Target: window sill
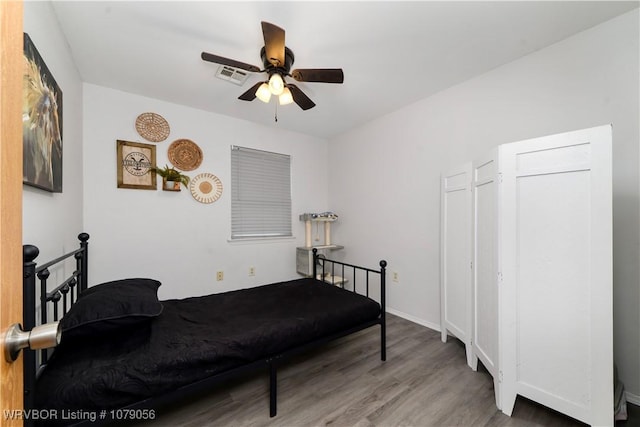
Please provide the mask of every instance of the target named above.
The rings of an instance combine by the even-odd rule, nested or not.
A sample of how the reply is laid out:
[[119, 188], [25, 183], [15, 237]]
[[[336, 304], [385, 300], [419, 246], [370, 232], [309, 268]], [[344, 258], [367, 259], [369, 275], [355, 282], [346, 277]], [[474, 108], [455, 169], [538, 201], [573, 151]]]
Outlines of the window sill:
[[232, 238], [227, 239], [227, 242], [233, 244], [257, 244], [278, 243], [287, 242], [296, 240], [296, 236], [287, 236], [285, 237], [258, 237], [238, 239], [230, 239]]

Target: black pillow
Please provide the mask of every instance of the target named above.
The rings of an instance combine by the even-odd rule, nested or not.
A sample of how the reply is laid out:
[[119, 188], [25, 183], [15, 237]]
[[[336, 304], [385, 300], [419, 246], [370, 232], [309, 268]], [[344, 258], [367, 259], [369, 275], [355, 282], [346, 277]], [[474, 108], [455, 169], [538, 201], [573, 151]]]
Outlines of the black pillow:
[[161, 314], [163, 307], [157, 296], [157, 290], [161, 283], [152, 279], [135, 278], [113, 281], [90, 287], [80, 294], [78, 299], [64, 316], [61, 321], [62, 327], [62, 339], [91, 336], [113, 332], [121, 328], [148, 321]]

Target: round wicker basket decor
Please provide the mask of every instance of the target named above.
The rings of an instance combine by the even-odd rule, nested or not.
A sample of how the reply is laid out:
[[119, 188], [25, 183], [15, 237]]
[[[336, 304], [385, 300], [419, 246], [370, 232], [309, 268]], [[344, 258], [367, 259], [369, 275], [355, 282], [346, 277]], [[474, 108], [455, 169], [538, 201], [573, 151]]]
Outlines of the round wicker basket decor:
[[199, 167], [203, 159], [203, 154], [199, 146], [189, 139], [178, 139], [171, 143], [168, 150], [168, 157], [171, 163], [177, 168], [184, 171], [191, 171]]
[[150, 112], [140, 114], [137, 118], [135, 125], [138, 133], [147, 140], [153, 142], [160, 142], [165, 140], [169, 136], [170, 128], [168, 123], [161, 115]]
[[223, 191], [223, 187], [221, 181], [214, 175], [210, 173], [202, 173], [190, 180], [190, 190], [195, 200], [206, 204], [214, 202], [220, 198]]

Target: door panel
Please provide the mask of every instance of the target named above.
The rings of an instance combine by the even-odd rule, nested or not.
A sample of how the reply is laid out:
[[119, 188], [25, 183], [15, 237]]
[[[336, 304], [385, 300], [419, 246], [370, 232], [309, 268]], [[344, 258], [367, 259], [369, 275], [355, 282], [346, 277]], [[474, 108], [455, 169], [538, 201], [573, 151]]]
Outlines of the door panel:
[[501, 147], [499, 161], [503, 179], [500, 192], [501, 234], [500, 267], [503, 279], [500, 296], [501, 334], [501, 364], [504, 376], [502, 410], [510, 414], [516, 395], [521, 395], [592, 425], [604, 426], [613, 425], [613, 324], [612, 301], [612, 216], [611, 125], [588, 129], [508, 144]]
[[473, 311], [473, 343], [474, 351], [493, 377], [497, 379], [498, 371], [498, 294], [497, 271], [497, 175], [497, 150], [492, 150], [488, 155], [473, 163], [473, 252], [474, 256], [473, 285], [474, 302]]
[[[1, 78], [0, 99], [0, 283], [0, 335], [3, 339], [9, 325], [22, 322], [22, 135], [21, 117], [22, 97], [23, 4], [19, 1], [0, 1], [0, 74]], [[15, 363], [6, 363], [3, 354], [0, 358], [0, 424], [8, 426], [19, 426], [23, 424], [21, 419], [5, 419], [5, 411], [19, 410], [23, 409], [23, 397], [22, 356]]]
[[517, 182], [518, 264], [517, 304], [518, 318], [518, 338], [516, 345], [518, 353], [517, 378], [522, 387], [544, 390], [555, 396], [561, 396], [566, 404], [587, 408], [589, 403], [589, 358], [576, 355], [589, 355], [590, 327], [590, 317], [589, 302], [591, 298], [589, 271], [590, 235], [584, 231], [589, 229], [589, 193], [590, 177], [587, 171], [541, 174], [520, 177]]
[[471, 221], [470, 211], [471, 205], [471, 163], [467, 163], [442, 175], [441, 204], [441, 320], [442, 341], [446, 342], [448, 331], [465, 344], [467, 355], [467, 363], [475, 370], [477, 359], [472, 359], [471, 342], [471, 249], [470, 245]]

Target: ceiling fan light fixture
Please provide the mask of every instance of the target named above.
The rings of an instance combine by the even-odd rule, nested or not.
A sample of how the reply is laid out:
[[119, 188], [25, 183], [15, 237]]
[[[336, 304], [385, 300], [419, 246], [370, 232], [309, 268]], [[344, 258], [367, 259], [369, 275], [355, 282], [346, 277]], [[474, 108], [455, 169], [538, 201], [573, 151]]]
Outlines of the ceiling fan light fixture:
[[285, 87], [281, 95], [279, 95], [279, 104], [282, 105], [286, 105], [290, 104], [294, 102], [292, 94], [289, 88]]
[[264, 84], [260, 85], [255, 94], [258, 99], [265, 103], [269, 103], [271, 96], [271, 92], [268, 84], [266, 83], [262, 83]]
[[279, 72], [275, 72], [270, 76], [269, 83], [269, 88], [272, 94], [277, 96], [282, 94], [285, 88], [283, 79]]
[[342, 68], [299, 68], [291, 70], [294, 60], [294, 54], [285, 44], [285, 30], [271, 23], [261, 21], [264, 45], [260, 50], [260, 56], [263, 66], [261, 67], [206, 52], [201, 52], [201, 60], [221, 65], [223, 71], [219, 73], [221, 78], [229, 79], [239, 84], [240, 79], [234, 79], [236, 73], [244, 78], [250, 73], [266, 73], [268, 77], [267, 81], [259, 81], [254, 84], [237, 98], [243, 101], [252, 101], [256, 98], [267, 104], [273, 95], [279, 97], [278, 104], [285, 105], [295, 102], [304, 112], [317, 105], [295, 84], [285, 82], [285, 78], [289, 77], [298, 82], [312, 82], [340, 84], [344, 82], [344, 74]]

